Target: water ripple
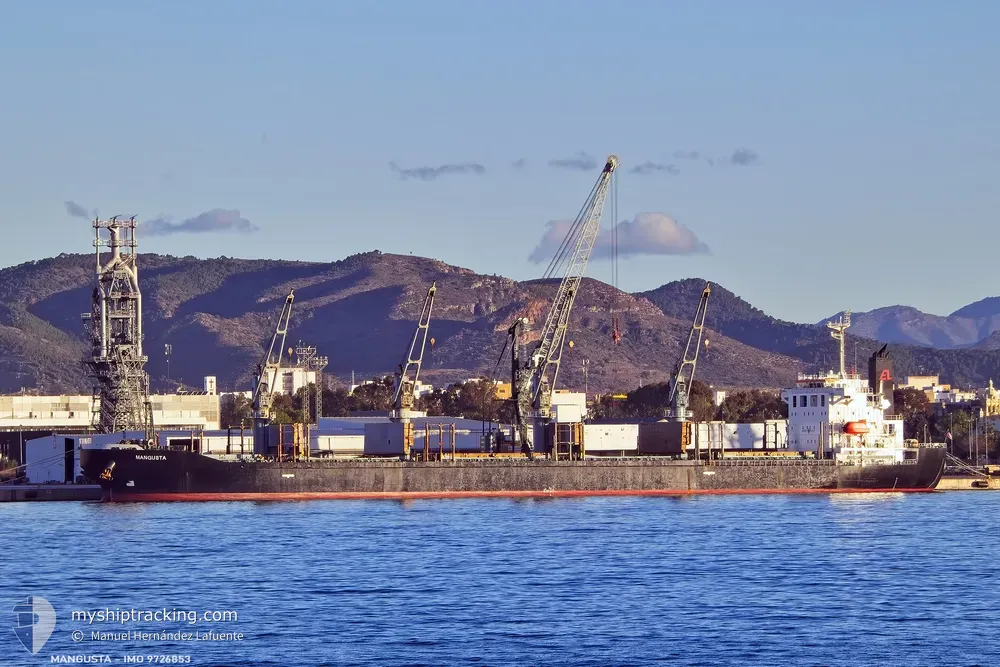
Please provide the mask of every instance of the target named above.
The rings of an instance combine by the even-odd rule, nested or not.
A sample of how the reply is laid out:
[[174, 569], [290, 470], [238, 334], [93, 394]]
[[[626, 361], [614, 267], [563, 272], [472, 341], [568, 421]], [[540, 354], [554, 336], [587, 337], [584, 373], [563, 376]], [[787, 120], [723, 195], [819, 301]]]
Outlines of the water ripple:
[[[967, 665], [1000, 663], [991, 627], [1000, 596], [988, 583], [1000, 540], [992, 522], [1000, 507], [1000, 493], [753, 497], [426, 500], [399, 502], [200, 503], [114, 505], [59, 503], [0, 504], [0, 539], [7, 560], [0, 582], [3, 600], [37, 594], [51, 601], [61, 619], [43, 654], [78, 654], [82, 647], [70, 642], [68, 610], [113, 608], [237, 610], [239, 622], [196, 628], [245, 632], [245, 641], [152, 644], [131, 652], [168, 651], [191, 655], [194, 665], [643, 665], [653, 663], [692, 665]], [[8, 631], [0, 642], [0, 664], [39, 665], [43, 660], [26, 654]]]

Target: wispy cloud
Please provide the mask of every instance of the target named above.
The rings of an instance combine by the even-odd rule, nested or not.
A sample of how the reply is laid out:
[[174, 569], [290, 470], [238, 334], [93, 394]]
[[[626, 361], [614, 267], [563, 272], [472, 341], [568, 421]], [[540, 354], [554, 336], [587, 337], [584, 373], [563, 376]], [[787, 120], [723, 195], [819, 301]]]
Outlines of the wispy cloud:
[[214, 209], [179, 222], [174, 222], [168, 217], [162, 217], [140, 223], [140, 233], [149, 236], [163, 236], [181, 233], [231, 232], [247, 234], [259, 231], [259, 227], [253, 224], [247, 219], [241, 216], [239, 210]]
[[755, 164], [759, 161], [759, 157], [757, 153], [750, 149], [744, 148], [739, 148], [735, 150], [730, 158], [730, 162], [735, 165], [742, 166], [747, 166]]
[[515, 161], [511, 163], [511, 167], [515, 169], [521, 169], [525, 167], [526, 163], [526, 159], [522, 157]]
[[[688, 228], [664, 213], [638, 213], [634, 219], [620, 222], [617, 226], [618, 257], [644, 255], [682, 255], [707, 253], [711, 250]], [[559, 248], [572, 225], [571, 221], [550, 221], [544, 235], [527, 259], [534, 263], [548, 262]], [[597, 259], [610, 258], [613, 250], [612, 231], [604, 228], [596, 239], [592, 257]]]
[[436, 180], [439, 176], [458, 174], [483, 174], [486, 170], [483, 165], [476, 163], [465, 163], [447, 164], [439, 166], [424, 166], [409, 168], [401, 168], [394, 162], [390, 162], [389, 166], [391, 170], [398, 174], [403, 181], [412, 178], [427, 181]]
[[675, 165], [671, 164], [657, 163], [648, 161], [630, 169], [629, 173], [643, 175], [658, 172], [665, 172], [671, 175], [676, 175], [680, 173], [680, 171]]
[[85, 207], [75, 202], [67, 200], [64, 203], [67, 214], [74, 217], [89, 219], [90, 215]]
[[674, 158], [681, 160], [696, 160], [700, 159], [701, 155], [700, 151], [686, 151], [681, 150], [673, 152]]
[[556, 168], [580, 170], [594, 170], [599, 166], [597, 160], [593, 157], [584, 152], [579, 152], [575, 157], [556, 159], [549, 160], [549, 165]]

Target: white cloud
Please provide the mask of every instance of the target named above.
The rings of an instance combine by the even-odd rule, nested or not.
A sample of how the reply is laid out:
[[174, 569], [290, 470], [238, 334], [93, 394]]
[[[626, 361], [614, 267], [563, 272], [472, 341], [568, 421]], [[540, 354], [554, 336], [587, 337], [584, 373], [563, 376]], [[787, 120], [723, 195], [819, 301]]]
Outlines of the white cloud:
[[[633, 219], [620, 222], [617, 226], [618, 248], [619, 257], [642, 255], [680, 255], [708, 253], [709, 249], [690, 229], [663, 213], [650, 212], [637, 214]], [[536, 263], [549, 261], [561, 245], [572, 224], [570, 221], [550, 221], [542, 238], [529, 256], [529, 261]], [[597, 259], [611, 258], [613, 248], [613, 238], [611, 230], [606, 228], [601, 230], [595, 242], [592, 258]]]

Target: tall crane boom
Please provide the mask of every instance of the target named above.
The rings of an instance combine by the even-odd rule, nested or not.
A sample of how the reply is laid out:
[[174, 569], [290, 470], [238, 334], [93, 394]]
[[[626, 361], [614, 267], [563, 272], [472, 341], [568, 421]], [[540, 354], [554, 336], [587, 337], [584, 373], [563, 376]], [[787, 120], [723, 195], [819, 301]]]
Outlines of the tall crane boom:
[[600, 229], [600, 223], [612, 176], [618, 165], [618, 157], [610, 155], [596, 183], [549, 266], [548, 275], [555, 274], [559, 267], [565, 265], [561, 281], [537, 343], [516, 381], [519, 385], [518, 392], [525, 404], [530, 403], [536, 425], [549, 419], [553, 388], [556, 382], [568, 327], [570, 313]]
[[397, 419], [405, 418], [414, 407], [414, 389], [421, 369], [429, 328], [429, 324], [434, 300], [436, 293], [436, 280], [428, 290], [421, 313], [409, 347], [401, 362], [395, 375], [395, 381], [392, 417]]
[[708, 301], [711, 293], [710, 284], [706, 284], [697, 309], [684, 351], [673, 373], [668, 403], [670, 407], [668, 416], [679, 422], [684, 422], [690, 416], [688, 408], [689, 402], [688, 393], [693, 380], [703, 335]]
[[294, 298], [294, 291], [290, 290], [286, 298], [268, 349], [258, 366], [255, 378], [255, 384], [251, 403], [255, 427], [268, 425], [271, 417], [270, 410], [274, 388], [279, 374], [282, 356], [289, 324], [292, 305]]

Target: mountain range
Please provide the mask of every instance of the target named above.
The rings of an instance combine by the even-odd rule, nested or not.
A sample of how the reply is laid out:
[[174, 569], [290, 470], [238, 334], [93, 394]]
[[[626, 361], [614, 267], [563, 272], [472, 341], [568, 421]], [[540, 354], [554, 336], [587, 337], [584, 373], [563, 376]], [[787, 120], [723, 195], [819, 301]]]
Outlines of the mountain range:
[[[997, 340], [996, 335], [1000, 330], [1000, 297], [989, 297], [965, 306], [946, 316], [941, 316], [925, 313], [913, 307], [897, 305], [864, 312], [852, 313], [852, 331], [857, 335], [889, 342], [948, 349], [977, 347], [996, 350]], [[829, 319], [838, 319], [842, 312]]]
[[[437, 385], [495, 372], [508, 327], [516, 316], [527, 315], [536, 335], [559, 282], [552, 280], [515, 281], [426, 258], [371, 251], [330, 263], [139, 255], [144, 314], [144, 346], [154, 390], [201, 386], [203, 375], [217, 375], [220, 390], [246, 389], [290, 288], [296, 291], [287, 346], [303, 341], [329, 358], [326, 374], [341, 383], [391, 372], [403, 356], [430, 283], [438, 285], [422, 378]], [[698, 278], [676, 281], [647, 292], [628, 294], [593, 279], [584, 279], [575, 303], [568, 334], [574, 345], [564, 352], [558, 386], [592, 391], [627, 390], [641, 384], [665, 380], [681, 354], [705, 281]], [[86, 350], [81, 314], [89, 310], [94, 278], [94, 255], [65, 255], [0, 269], [0, 391], [29, 388], [42, 393], [90, 392], [90, 384], [81, 361]], [[705, 336], [709, 343], [699, 358], [696, 377], [722, 387], [787, 386], [801, 373], [838, 366], [838, 349], [825, 326], [787, 322], [772, 318], [722, 286], [712, 285]], [[909, 343], [892, 346], [898, 375], [930, 372], [958, 385], [982, 384], [1000, 374], [1000, 339], [995, 328], [971, 349], [941, 349]], [[891, 328], [879, 328], [877, 318], [858, 313], [848, 336], [848, 365], [861, 365]], [[979, 301], [949, 316], [982, 322], [978, 331], [987, 331], [990, 318], [1000, 319], [1000, 299]], [[611, 344], [612, 314], [618, 313], [625, 333], [620, 345]], [[173, 346], [168, 368], [163, 345]]]

